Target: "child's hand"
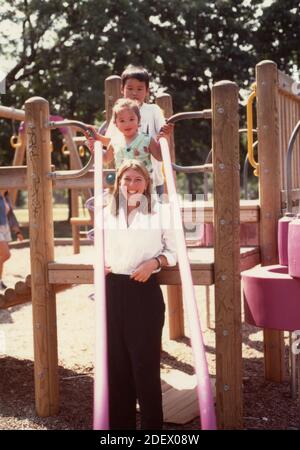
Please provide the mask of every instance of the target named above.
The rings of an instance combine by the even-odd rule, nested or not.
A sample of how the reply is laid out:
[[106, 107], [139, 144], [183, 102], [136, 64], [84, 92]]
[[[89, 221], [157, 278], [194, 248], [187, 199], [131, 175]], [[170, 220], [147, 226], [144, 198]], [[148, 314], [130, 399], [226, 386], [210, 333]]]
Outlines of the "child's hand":
[[101, 142], [103, 146], [106, 146], [106, 148], [109, 144], [111, 139], [103, 135], [96, 132], [95, 133], [94, 137], [92, 137], [86, 134], [85, 135], [87, 139], [87, 142], [86, 140], [89, 150], [93, 153], [94, 151], [94, 146], [95, 140], [97, 140]]
[[159, 135], [162, 133], [161, 137], [165, 137], [170, 136], [171, 133], [174, 129], [174, 124], [172, 123], [167, 123], [161, 127]]
[[94, 138], [90, 137], [88, 138], [87, 138], [86, 142], [85, 142], [91, 153], [94, 153], [94, 145], [95, 141]]
[[149, 278], [151, 275], [153, 271], [157, 269], [157, 261], [153, 258], [151, 258], [151, 259], [139, 265], [136, 269], [130, 276], [130, 278], [140, 282], [146, 282]]

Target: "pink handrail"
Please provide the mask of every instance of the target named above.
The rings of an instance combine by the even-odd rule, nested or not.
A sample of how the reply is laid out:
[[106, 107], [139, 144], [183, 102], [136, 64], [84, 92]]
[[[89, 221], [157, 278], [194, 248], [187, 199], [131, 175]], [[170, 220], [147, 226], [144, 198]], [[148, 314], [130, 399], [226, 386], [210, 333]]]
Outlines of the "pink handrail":
[[204, 345], [199, 317], [197, 308], [195, 292], [193, 284], [189, 260], [187, 252], [182, 224], [180, 209], [173, 174], [168, 143], [165, 138], [160, 138], [161, 147], [169, 198], [172, 200], [175, 228], [175, 232], [178, 260], [182, 284], [184, 303], [188, 318], [191, 336], [191, 342], [194, 358], [195, 370], [197, 382], [197, 391], [201, 423], [201, 428], [207, 430], [212, 430], [216, 429], [216, 420], [212, 390], [208, 369]]
[[95, 207], [95, 226], [94, 245], [96, 250], [95, 254], [94, 273], [95, 297], [95, 324], [96, 330], [94, 381], [94, 407], [93, 430], [109, 430], [108, 384], [107, 342], [106, 310], [105, 277], [104, 242], [103, 228], [103, 154], [102, 145], [99, 141], [95, 141], [94, 154], [95, 152], [94, 179]]

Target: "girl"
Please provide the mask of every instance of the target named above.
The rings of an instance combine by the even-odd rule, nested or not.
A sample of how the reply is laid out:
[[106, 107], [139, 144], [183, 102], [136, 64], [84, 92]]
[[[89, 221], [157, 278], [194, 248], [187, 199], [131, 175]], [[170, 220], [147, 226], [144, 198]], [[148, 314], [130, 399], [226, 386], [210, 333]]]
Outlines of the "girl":
[[[135, 159], [141, 161], [146, 167], [152, 179], [153, 168], [151, 160], [151, 156], [158, 161], [162, 160], [160, 145], [156, 140], [145, 134], [138, 131], [141, 118], [140, 111], [138, 103], [134, 100], [122, 98], [116, 101], [113, 110], [112, 120], [116, 126], [117, 130], [111, 138], [97, 133], [97, 139], [101, 141], [103, 145], [108, 148], [104, 157], [104, 162], [107, 163], [114, 159], [116, 171], [118, 170], [123, 161], [129, 159]], [[161, 132], [159, 136], [165, 136], [164, 132]]]

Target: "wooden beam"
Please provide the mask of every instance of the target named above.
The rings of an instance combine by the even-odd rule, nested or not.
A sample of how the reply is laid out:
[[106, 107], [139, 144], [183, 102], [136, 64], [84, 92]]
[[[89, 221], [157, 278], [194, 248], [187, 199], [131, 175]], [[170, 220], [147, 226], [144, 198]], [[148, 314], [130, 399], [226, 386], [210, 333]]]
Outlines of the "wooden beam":
[[[49, 262], [48, 266], [49, 276], [49, 282], [52, 284], [59, 284], [63, 283], [74, 284], [93, 284], [94, 280], [93, 269], [93, 255], [90, 253], [82, 254], [59, 258], [56, 262]], [[193, 284], [197, 285], [212, 285], [214, 282], [214, 250], [211, 248], [198, 248], [188, 249], [188, 253], [192, 271]], [[245, 247], [240, 249], [240, 256], [241, 266], [243, 270], [247, 270], [260, 262], [259, 247]], [[181, 282], [178, 265], [174, 267], [165, 267], [157, 274], [158, 282], [162, 285], [181, 285]]]
[[214, 85], [212, 89], [212, 132], [214, 178], [214, 221], [215, 265], [215, 318], [216, 340], [216, 386], [217, 416], [219, 428], [231, 429], [242, 428], [242, 353], [241, 330], [241, 301], [240, 278], [240, 256], [239, 195], [240, 189], [239, 166], [239, 127], [238, 104], [238, 88], [236, 84], [229, 81], [222, 81]]
[[[260, 237], [261, 261], [262, 265], [269, 265], [278, 263], [277, 242], [277, 226], [281, 213], [281, 207], [280, 188], [281, 184], [280, 175], [280, 153], [278, 119], [278, 73], [276, 64], [271, 61], [263, 61], [256, 66], [257, 92], [257, 114], [258, 144], [259, 180], [260, 204], [261, 211], [260, 228]], [[266, 379], [279, 382], [284, 380], [284, 339], [283, 332], [272, 330], [264, 330], [265, 366], [265, 373]]]
[[56, 316], [56, 302], [54, 289], [49, 283], [47, 266], [49, 262], [54, 260], [52, 190], [52, 182], [47, 176], [51, 169], [50, 136], [50, 131], [47, 125], [49, 121], [49, 104], [44, 98], [34, 97], [25, 102], [27, 144], [28, 184], [29, 225], [30, 241], [31, 277], [35, 368], [35, 399], [37, 414], [43, 417], [57, 414], [59, 410], [57, 337]]
[[[27, 189], [28, 185], [27, 174], [27, 166], [9, 166], [7, 167], [0, 167], [0, 189]], [[94, 172], [95, 171], [91, 170], [79, 178], [71, 179], [53, 179], [53, 189], [73, 189], [92, 188], [94, 180]], [[104, 169], [104, 188], [109, 186], [106, 182], [107, 175], [111, 173], [115, 173], [114, 169]], [[61, 171], [58, 173], [63, 173], [67, 175], [69, 171]]]
[[[195, 223], [201, 221], [201, 223], [213, 223], [214, 219], [214, 211], [212, 202], [209, 201], [201, 203], [201, 205], [197, 206], [197, 202], [191, 205], [185, 202], [182, 208], [183, 216], [183, 220], [187, 223], [191, 222]], [[260, 208], [258, 204], [254, 204], [249, 201], [249, 205], [244, 204], [248, 201], [240, 202], [240, 223], [258, 223], [260, 219]]]

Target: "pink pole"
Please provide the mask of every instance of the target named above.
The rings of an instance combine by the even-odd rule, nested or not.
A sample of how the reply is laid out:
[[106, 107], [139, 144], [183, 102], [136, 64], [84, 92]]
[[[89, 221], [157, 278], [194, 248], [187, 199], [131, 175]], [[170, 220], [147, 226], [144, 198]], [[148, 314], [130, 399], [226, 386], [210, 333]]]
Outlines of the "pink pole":
[[205, 430], [216, 430], [216, 420], [212, 390], [208, 369], [199, 316], [198, 315], [195, 292], [193, 284], [183, 229], [179, 203], [173, 176], [169, 149], [167, 140], [161, 137], [160, 141], [168, 191], [168, 194], [172, 201], [174, 217], [176, 242], [177, 246], [178, 260], [181, 277], [183, 292], [184, 303], [188, 318], [191, 336], [191, 342], [194, 358], [195, 369], [197, 381], [197, 390], [201, 423], [201, 428]]
[[105, 273], [103, 217], [103, 166], [102, 145], [99, 141], [95, 141], [94, 189], [95, 197], [95, 228], [94, 247], [95, 251], [94, 274], [95, 298], [95, 326], [96, 328], [95, 333], [96, 337], [95, 350], [94, 387], [94, 407], [93, 430], [109, 430], [109, 424], [108, 389], [107, 348], [106, 311], [105, 282]]

